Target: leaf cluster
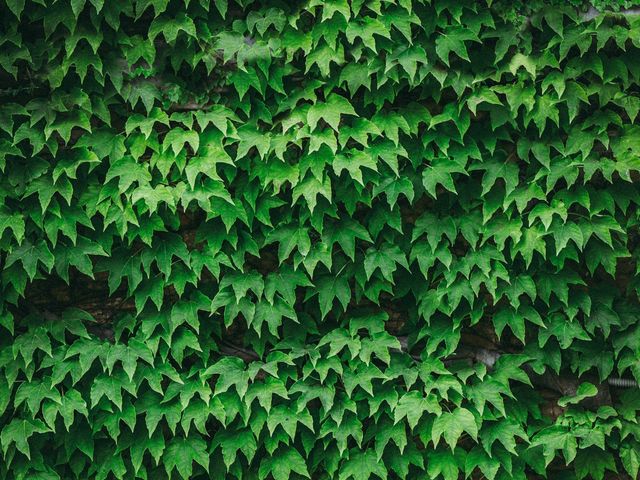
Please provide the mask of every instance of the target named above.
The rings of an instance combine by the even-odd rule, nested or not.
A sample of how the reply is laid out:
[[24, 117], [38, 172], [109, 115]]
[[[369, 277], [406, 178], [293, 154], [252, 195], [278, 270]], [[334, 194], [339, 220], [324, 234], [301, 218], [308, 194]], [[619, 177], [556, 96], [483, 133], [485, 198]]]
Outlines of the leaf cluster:
[[632, 6], [623, 1], [599, 2], [600, 15], [586, 16], [583, 2], [499, 2], [463, 0], [215, 0], [0, 0], [0, 478], [10, 479], [348, 479], [568, 478], [638, 478], [640, 459], [640, 390], [608, 387], [610, 377], [640, 382], [639, 226], [640, 222], [640, 16], [608, 12]]

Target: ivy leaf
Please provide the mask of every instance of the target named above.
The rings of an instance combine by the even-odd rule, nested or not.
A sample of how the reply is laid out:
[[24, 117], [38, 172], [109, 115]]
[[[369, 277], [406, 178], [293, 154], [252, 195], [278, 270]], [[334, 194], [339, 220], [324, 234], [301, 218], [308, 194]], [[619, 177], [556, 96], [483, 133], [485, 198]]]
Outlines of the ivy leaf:
[[459, 477], [459, 469], [457, 460], [453, 454], [453, 453], [448, 450], [442, 450], [438, 449], [429, 455], [429, 461], [427, 471], [431, 478], [436, 478], [439, 474], [446, 480], [457, 480]]
[[285, 405], [278, 405], [271, 411], [267, 420], [267, 426], [271, 436], [279, 425], [284, 429], [289, 438], [293, 440], [295, 437], [298, 423], [306, 425], [309, 429], [313, 431], [313, 420], [308, 412], [300, 413], [296, 413], [293, 409], [289, 408]]
[[560, 426], [551, 426], [540, 431], [534, 438], [530, 447], [542, 446], [544, 456], [546, 465], [554, 458], [556, 449], [562, 449], [566, 463], [570, 463], [575, 459], [577, 452], [577, 441], [575, 435], [571, 432]]
[[343, 170], [347, 170], [352, 178], [362, 185], [364, 185], [363, 179], [362, 177], [363, 173], [362, 169], [365, 168], [378, 172], [377, 165], [373, 157], [368, 152], [355, 150], [350, 152], [350, 156], [338, 154], [333, 161], [333, 168], [336, 175], [340, 175]]
[[388, 472], [383, 462], [378, 461], [374, 450], [367, 450], [363, 451], [350, 452], [349, 459], [345, 461], [340, 469], [339, 476], [339, 480], [346, 480], [350, 478], [354, 480], [366, 480], [371, 479], [373, 475], [381, 479], [387, 479]]
[[108, 375], [102, 374], [97, 376], [91, 388], [91, 403], [92, 409], [104, 395], [107, 398], [120, 410], [122, 410], [122, 389], [134, 396], [136, 392], [136, 385], [128, 379], [124, 371]]
[[193, 466], [193, 461], [202, 466], [208, 473], [209, 469], [209, 455], [207, 452], [207, 443], [197, 435], [193, 434], [187, 438], [174, 438], [167, 446], [162, 457], [166, 473], [170, 476], [174, 467], [183, 479], [187, 479], [192, 478]]
[[580, 340], [589, 341], [590, 339], [589, 335], [577, 321], [572, 321], [567, 319], [561, 315], [553, 315], [550, 324], [546, 330], [542, 330], [539, 335], [539, 344], [542, 348], [551, 336], [556, 337], [562, 349], [568, 349], [575, 339]]
[[16, 339], [13, 343], [12, 348], [13, 358], [17, 359], [19, 354], [24, 360], [25, 366], [28, 367], [34, 359], [34, 354], [38, 349], [51, 357], [52, 355], [52, 350], [51, 341], [44, 327], [39, 327], [30, 330]]
[[406, 428], [403, 423], [392, 424], [389, 422], [384, 422], [383, 427], [378, 429], [376, 432], [376, 443], [375, 448], [379, 463], [381, 461], [386, 446], [388, 445], [389, 441], [393, 439], [393, 441], [402, 455], [407, 444]]
[[149, 139], [154, 127], [158, 123], [169, 126], [170, 122], [169, 118], [166, 112], [158, 107], [155, 107], [150, 110], [146, 116], [139, 114], [134, 114], [128, 117], [125, 126], [125, 131], [126, 135], [130, 135], [134, 130], [139, 129], [144, 135], [145, 139]]
[[533, 119], [538, 129], [540, 137], [545, 130], [549, 119], [557, 126], [559, 125], [559, 110], [556, 105], [560, 102], [548, 95], [537, 97], [536, 105], [532, 111], [527, 117], [529, 119]]
[[275, 394], [285, 399], [289, 399], [287, 390], [283, 382], [277, 379], [268, 376], [264, 383], [255, 383], [250, 386], [247, 392], [246, 399], [247, 404], [251, 404], [254, 398], [258, 398], [260, 405], [269, 413], [271, 409], [273, 395]]
[[76, 411], [87, 419], [89, 415], [86, 402], [85, 401], [78, 390], [70, 389], [62, 397], [61, 401], [60, 412], [63, 418], [66, 429], [69, 431], [74, 422], [74, 415]]
[[442, 185], [445, 189], [455, 194], [457, 193], [452, 175], [454, 173], [467, 174], [466, 170], [459, 163], [445, 159], [437, 159], [423, 172], [422, 181], [425, 189], [432, 197], [437, 198], [436, 186]]
[[7, 268], [19, 260], [30, 279], [34, 278], [36, 273], [38, 264], [40, 263], [45, 266], [49, 272], [54, 266], [55, 259], [48, 246], [43, 240], [35, 245], [26, 240], [22, 245], [18, 247], [7, 256], [6, 264]]
[[262, 480], [267, 477], [270, 472], [275, 480], [286, 480], [290, 478], [292, 471], [307, 478], [311, 478], [308, 472], [306, 464], [299, 452], [294, 448], [280, 448], [274, 455], [264, 458], [260, 464], [258, 476]]
[[350, 102], [342, 96], [335, 94], [330, 94], [327, 98], [326, 102], [314, 104], [309, 110], [307, 116], [307, 120], [310, 130], [315, 130], [319, 120], [322, 119], [337, 132], [342, 115], [350, 115], [357, 116], [357, 115]]
[[521, 53], [516, 53], [512, 58], [509, 64], [509, 70], [514, 76], [518, 70], [523, 67], [531, 76], [535, 78], [536, 76], [537, 65], [534, 59]]
[[517, 455], [516, 448], [516, 436], [528, 442], [528, 436], [520, 424], [514, 420], [508, 419], [504, 419], [487, 426], [483, 425], [482, 433], [480, 437], [483, 447], [490, 456], [492, 452], [492, 446], [496, 440], [500, 442], [508, 452]]
[[612, 454], [599, 448], [593, 447], [580, 451], [580, 454], [576, 456], [575, 462], [576, 476], [580, 480], [590, 475], [590, 476], [596, 480], [602, 480], [604, 477], [606, 469], [616, 473], [617, 473], [617, 470], [614, 458]]
[[505, 194], [508, 195], [513, 192], [519, 183], [519, 169], [515, 163], [493, 159], [494, 160], [485, 161], [476, 167], [473, 167], [469, 170], [484, 170], [485, 172], [482, 179], [482, 196], [486, 195], [492, 188], [498, 179], [502, 179], [505, 186]]
[[338, 223], [334, 224], [327, 228], [326, 235], [328, 242], [332, 247], [337, 242], [347, 256], [353, 261], [355, 260], [355, 244], [356, 239], [363, 240], [371, 244], [373, 241], [369, 233], [361, 224], [354, 220], [349, 218], [345, 218]]
[[108, 282], [110, 294], [113, 294], [121, 284], [122, 280], [126, 277], [128, 286], [129, 293], [133, 292], [141, 282], [143, 278], [142, 266], [142, 262], [140, 257], [136, 255], [128, 255], [121, 251], [114, 251], [109, 258], [105, 260], [103, 264], [109, 272], [109, 277]]
[[303, 257], [308, 254], [311, 247], [311, 242], [309, 236], [308, 228], [300, 226], [295, 226], [285, 226], [272, 231], [270, 235], [265, 240], [265, 244], [269, 244], [275, 242], [279, 243], [278, 254], [279, 262], [282, 264], [290, 255], [295, 248]]
[[22, 383], [16, 392], [14, 400], [14, 407], [18, 408], [25, 400], [33, 416], [37, 415], [40, 410], [40, 405], [44, 399], [49, 399], [56, 403], [60, 404], [62, 403], [60, 393], [56, 388], [52, 386], [50, 382], [46, 380], [37, 380], [35, 381]]
[[406, 417], [410, 428], [413, 430], [417, 425], [424, 412], [427, 412], [439, 415], [443, 412], [435, 396], [430, 395], [424, 396], [416, 391], [410, 391], [401, 397], [394, 411], [394, 423], [397, 424], [402, 418]]
[[242, 451], [248, 462], [251, 462], [256, 452], [257, 446], [255, 437], [250, 429], [246, 428], [233, 431], [220, 429], [214, 436], [212, 444], [213, 447], [221, 446], [224, 463], [227, 469], [235, 462], [238, 450]]
[[364, 267], [368, 280], [375, 270], [379, 268], [384, 278], [394, 284], [393, 275], [397, 267], [395, 265], [400, 265], [409, 270], [406, 256], [399, 247], [395, 245], [385, 244], [380, 250], [372, 249], [368, 249], [364, 262]]
[[478, 37], [470, 30], [460, 26], [450, 26], [436, 38], [436, 45], [435, 49], [438, 56], [448, 67], [449, 65], [449, 58], [450, 52], [456, 53], [459, 57], [468, 62], [470, 61], [465, 42], [470, 40], [479, 41]]
[[302, 196], [308, 205], [310, 212], [314, 211], [317, 204], [317, 197], [320, 195], [331, 202], [332, 192], [331, 181], [328, 175], [322, 182], [315, 178], [306, 179], [294, 187], [293, 192], [292, 203], [294, 203]]
[[15, 444], [16, 449], [23, 454], [29, 459], [31, 459], [28, 440], [36, 433], [44, 433], [50, 431], [42, 421], [38, 420], [27, 420], [18, 418], [14, 418], [11, 422], [5, 425], [0, 434], [0, 442], [2, 443], [3, 453], [6, 456], [8, 448], [11, 444]]
[[135, 182], [142, 186], [150, 182], [151, 176], [146, 166], [137, 162], [130, 156], [126, 156], [112, 163], [106, 175], [105, 182], [108, 182], [112, 179], [118, 178], [118, 188], [120, 192], [124, 192]]
[[640, 456], [637, 449], [630, 445], [626, 444], [621, 447], [620, 454], [623, 466], [628, 474], [633, 478], [637, 478], [640, 467]]
[[200, 143], [200, 138], [197, 132], [180, 128], [174, 128], [167, 133], [164, 139], [163, 148], [166, 151], [170, 146], [175, 156], [178, 156], [187, 143], [194, 152], [198, 151]]
[[15, 213], [11, 213], [4, 207], [0, 207], [0, 239], [7, 228], [11, 231], [18, 244], [21, 244], [24, 238], [25, 232], [25, 223], [23, 217], [20, 215]]
[[346, 276], [342, 275], [328, 275], [317, 278], [316, 285], [320, 305], [321, 317], [324, 319], [330, 310], [332, 309], [335, 298], [337, 297], [345, 310], [351, 298], [351, 290]]
[[487, 479], [494, 479], [499, 471], [501, 464], [499, 459], [490, 457], [481, 447], [475, 446], [467, 455], [465, 461], [465, 472], [469, 476], [477, 467]]
[[220, 394], [226, 392], [231, 386], [235, 386], [240, 398], [244, 397], [248, 387], [249, 376], [244, 367], [242, 360], [236, 357], [227, 357], [222, 359], [215, 364], [209, 367], [201, 373], [201, 378], [206, 379], [215, 374], [219, 375], [215, 385], [215, 390], [216, 394]]
[[141, 439], [137, 438], [135, 442], [131, 446], [131, 461], [135, 472], [139, 472], [142, 465], [144, 454], [148, 450], [155, 461], [156, 465], [158, 465], [165, 447], [165, 441], [163, 436], [157, 433], [149, 438]]
[[566, 407], [567, 405], [572, 404], [578, 403], [584, 399], [598, 395], [598, 390], [596, 386], [591, 383], [587, 382], [581, 383], [576, 392], [575, 395], [563, 396], [558, 401], [558, 405], [562, 407]]
[[25, 0], [7, 0], [7, 5], [13, 14], [19, 19], [21, 19], [20, 18], [25, 6]]
[[156, 17], [149, 27], [149, 38], [152, 40], [161, 33], [169, 44], [175, 43], [180, 32], [184, 32], [188, 36], [196, 38], [196, 28], [193, 20], [182, 12], [179, 13], [179, 14], [173, 17], [161, 16]]
[[451, 412], [446, 412], [436, 418], [433, 425], [432, 434], [432, 441], [436, 447], [442, 434], [452, 451], [453, 451], [460, 436], [465, 432], [469, 434], [473, 439], [477, 441], [478, 429], [474, 415], [467, 409], [460, 407]]
[[7, 380], [2, 380], [4, 381], [0, 381], [0, 415], [4, 414], [4, 413], [9, 405], [11, 398], [12, 392], [12, 388]]

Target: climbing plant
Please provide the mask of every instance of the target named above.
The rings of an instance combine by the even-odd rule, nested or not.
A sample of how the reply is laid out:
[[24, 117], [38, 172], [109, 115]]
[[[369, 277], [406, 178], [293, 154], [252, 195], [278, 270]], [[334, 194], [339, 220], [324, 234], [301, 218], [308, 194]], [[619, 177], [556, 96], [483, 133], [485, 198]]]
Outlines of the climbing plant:
[[638, 298], [640, 198], [640, 13], [631, 2], [420, 0], [121, 0], [0, 0], [0, 478], [5, 479], [420, 479], [637, 479], [640, 462], [640, 305]]

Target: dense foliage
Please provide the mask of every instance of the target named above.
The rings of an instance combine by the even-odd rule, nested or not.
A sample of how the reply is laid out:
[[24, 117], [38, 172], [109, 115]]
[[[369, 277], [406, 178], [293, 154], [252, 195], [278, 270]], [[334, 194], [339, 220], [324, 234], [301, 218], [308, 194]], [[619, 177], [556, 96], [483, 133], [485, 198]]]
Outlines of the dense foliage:
[[134, 0], [0, 0], [0, 446], [0, 479], [165, 479], [410, 478], [567, 479], [638, 478], [640, 455], [640, 306], [638, 295], [640, 196], [640, 18], [627, 2], [497, 1], [492, 5], [475, 0], [237, 0]]

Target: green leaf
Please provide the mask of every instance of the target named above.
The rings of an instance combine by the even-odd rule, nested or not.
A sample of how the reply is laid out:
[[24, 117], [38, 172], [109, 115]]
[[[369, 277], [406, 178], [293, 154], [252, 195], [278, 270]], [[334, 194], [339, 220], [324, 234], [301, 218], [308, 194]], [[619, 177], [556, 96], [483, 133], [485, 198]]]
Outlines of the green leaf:
[[516, 446], [516, 436], [528, 442], [528, 437], [522, 426], [516, 421], [512, 419], [504, 419], [491, 424], [491, 425], [484, 424], [480, 437], [483, 447], [490, 456], [492, 452], [492, 445], [497, 441], [501, 443], [506, 450], [514, 455], [517, 455]]
[[432, 197], [437, 198], [436, 186], [442, 185], [445, 189], [455, 194], [457, 193], [452, 175], [450, 174], [454, 173], [467, 174], [467, 173], [463, 166], [447, 159], [437, 159], [428, 168], [423, 171], [422, 182], [426, 190]]
[[393, 273], [398, 269], [396, 265], [400, 265], [409, 270], [406, 256], [398, 246], [386, 244], [379, 250], [371, 249], [368, 250], [364, 262], [364, 266], [367, 278], [370, 279], [374, 271], [379, 268], [384, 278], [394, 284]]
[[280, 448], [274, 455], [264, 458], [260, 464], [258, 476], [261, 480], [267, 477], [270, 472], [274, 480], [288, 480], [291, 476], [292, 471], [307, 478], [311, 478], [308, 472], [305, 461], [297, 450], [293, 448]]
[[27, 332], [19, 336], [13, 343], [12, 348], [13, 358], [17, 359], [18, 355], [22, 356], [25, 362], [25, 366], [29, 366], [34, 359], [34, 354], [38, 349], [51, 357], [52, 353], [51, 341], [44, 327], [38, 327]]
[[26, 240], [22, 245], [18, 247], [7, 256], [6, 267], [9, 267], [19, 260], [30, 279], [34, 279], [38, 265], [40, 262], [49, 272], [53, 267], [55, 259], [46, 243], [42, 241], [35, 245]]
[[212, 375], [217, 374], [218, 378], [215, 385], [215, 394], [217, 395], [226, 392], [231, 386], [235, 386], [240, 398], [244, 397], [248, 387], [249, 376], [245, 369], [244, 365], [241, 359], [236, 357], [227, 357], [220, 360], [213, 365], [209, 367], [201, 373], [201, 377], [206, 379]]
[[628, 444], [626, 444], [621, 447], [620, 454], [623, 466], [628, 474], [633, 478], [637, 478], [640, 467], [640, 455], [637, 448]]
[[338, 154], [333, 161], [333, 168], [336, 175], [340, 175], [343, 170], [347, 170], [352, 178], [362, 185], [364, 185], [362, 168], [366, 168], [373, 171], [378, 171], [377, 165], [374, 159], [369, 152], [356, 150], [351, 152], [350, 156]]
[[485, 172], [482, 179], [482, 196], [486, 195], [496, 183], [499, 178], [504, 182], [505, 194], [508, 195], [515, 190], [519, 183], [519, 170], [516, 164], [508, 161], [488, 160], [490, 161], [485, 161], [477, 166], [470, 169], [471, 170], [484, 170]]
[[15, 444], [16, 449], [30, 459], [30, 449], [28, 441], [34, 434], [48, 432], [49, 430], [41, 420], [27, 420], [18, 418], [14, 418], [12, 421], [4, 426], [0, 435], [0, 442], [2, 443], [3, 453], [6, 456], [8, 448], [11, 444]]
[[591, 447], [580, 451], [580, 454], [576, 456], [575, 463], [575, 467], [577, 478], [580, 480], [590, 475], [594, 480], [603, 480], [606, 470], [618, 473], [613, 455], [609, 452], [604, 451], [598, 448]]
[[406, 417], [410, 428], [413, 430], [417, 425], [424, 412], [428, 412], [433, 414], [440, 415], [442, 410], [436, 398], [431, 395], [424, 396], [416, 391], [411, 391], [401, 397], [394, 411], [394, 423], [398, 423], [402, 418]]
[[316, 286], [318, 293], [319, 302], [320, 306], [321, 316], [324, 319], [330, 310], [332, 309], [335, 298], [337, 297], [345, 310], [351, 298], [351, 290], [346, 276], [342, 275], [328, 275], [319, 278], [316, 282]]
[[207, 444], [203, 439], [193, 434], [187, 438], [174, 438], [167, 446], [162, 457], [165, 469], [169, 476], [175, 467], [181, 478], [186, 479], [192, 478], [193, 466], [193, 461], [202, 466], [208, 473], [209, 469], [209, 455], [207, 452]]
[[180, 32], [184, 32], [188, 36], [196, 38], [196, 28], [193, 20], [185, 15], [185, 14], [181, 12], [177, 15], [172, 17], [162, 16], [156, 17], [149, 28], [149, 38], [152, 40], [161, 33], [169, 44], [175, 43]]
[[309, 110], [307, 116], [307, 120], [310, 130], [314, 130], [321, 118], [323, 120], [337, 132], [342, 115], [357, 115], [351, 104], [348, 100], [341, 96], [336, 94], [330, 94], [327, 98], [326, 102], [314, 104]]
[[355, 249], [356, 239], [364, 240], [365, 242], [372, 243], [373, 241], [368, 231], [358, 222], [350, 218], [346, 218], [338, 223], [334, 224], [327, 228], [326, 235], [328, 243], [332, 246], [336, 243], [338, 243], [347, 256], [353, 261], [355, 260]]
[[136, 390], [135, 384], [128, 379], [123, 371], [108, 375], [102, 374], [97, 376], [91, 388], [91, 408], [95, 407], [99, 400], [104, 396], [108, 399], [120, 410], [122, 410], [122, 390], [126, 391], [130, 394], [135, 396]]
[[371, 479], [373, 475], [381, 479], [387, 479], [388, 473], [384, 463], [377, 460], [375, 452], [370, 449], [365, 451], [359, 451], [351, 452], [348, 459], [341, 466], [338, 479], [342, 480], [346, 480], [350, 478], [354, 480], [366, 480]]
[[257, 448], [256, 440], [251, 430], [247, 428], [238, 430], [219, 429], [213, 438], [212, 445], [215, 449], [219, 445], [222, 450], [223, 461], [227, 470], [233, 465], [236, 460], [238, 451], [242, 451], [248, 462], [251, 462], [256, 452]]
[[576, 392], [575, 395], [563, 396], [558, 401], [558, 406], [565, 407], [570, 404], [574, 404], [578, 403], [584, 399], [598, 395], [598, 388], [591, 383], [587, 382], [581, 383]]
[[470, 40], [479, 41], [478, 36], [471, 31], [460, 26], [451, 26], [438, 36], [437, 35], [435, 43], [436, 45], [435, 49], [438, 56], [448, 67], [449, 65], [449, 58], [450, 52], [456, 53], [460, 58], [469, 62], [470, 60], [465, 42]]
[[7, 228], [11, 231], [18, 244], [21, 244], [24, 238], [25, 232], [25, 223], [23, 217], [18, 214], [11, 214], [9, 210], [4, 207], [0, 208], [0, 239]]
[[22, 383], [17, 389], [14, 400], [14, 407], [18, 408], [25, 400], [33, 416], [37, 415], [40, 410], [40, 405], [44, 399], [49, 399], [56, 403], [60, 404], [62, 403], [60, 393], [56, 388], [52, 386], [50, 382], [46, 380], [39, 380], [35, 381]]
[[509, 70], [514, 76], [518, 70], [522, 67], [533, 77], [536, 78], [536, 72], [537, 68], [535, 60], [530, 57], [525, 55], [521, 53], [516, 53], [512, 58], [509, 64]]
[[428, 463], [427, 472], [431, 478], [437, 478], [439, 474], [446, 480], [457, 480], [459, 477], [459, 469], [457, 460], [451, 451], [438, 449], [437, 451], [431, 452], [428, 458]]
[[467, 433], [477, 442], [478, 428], [474, 415], [467, 409], [460, 407], [451, 412], [446, 412], [436, 418], [433, 425], [432, 434], [432, 441], [436, 447], [442, 435], [444, 436], [445, 440], [451, 449], [453, 451], [459, 439], [463, 432]]
[[25, 0], [7, 0], [7, 5], [13, 14], [19, 19], [21, 19], [20, 18], [25, 6]]
[[292, 441], [295, 437], [298, 423], [305, 425], [311, 430], [313, 430], [313, 420], [308, 412], [297, 413], [285, 405], [279, 405], [273, 408], [267, 419], [267, 426], [270, 433], [272, 435], [277, 427], [281, 426]]

